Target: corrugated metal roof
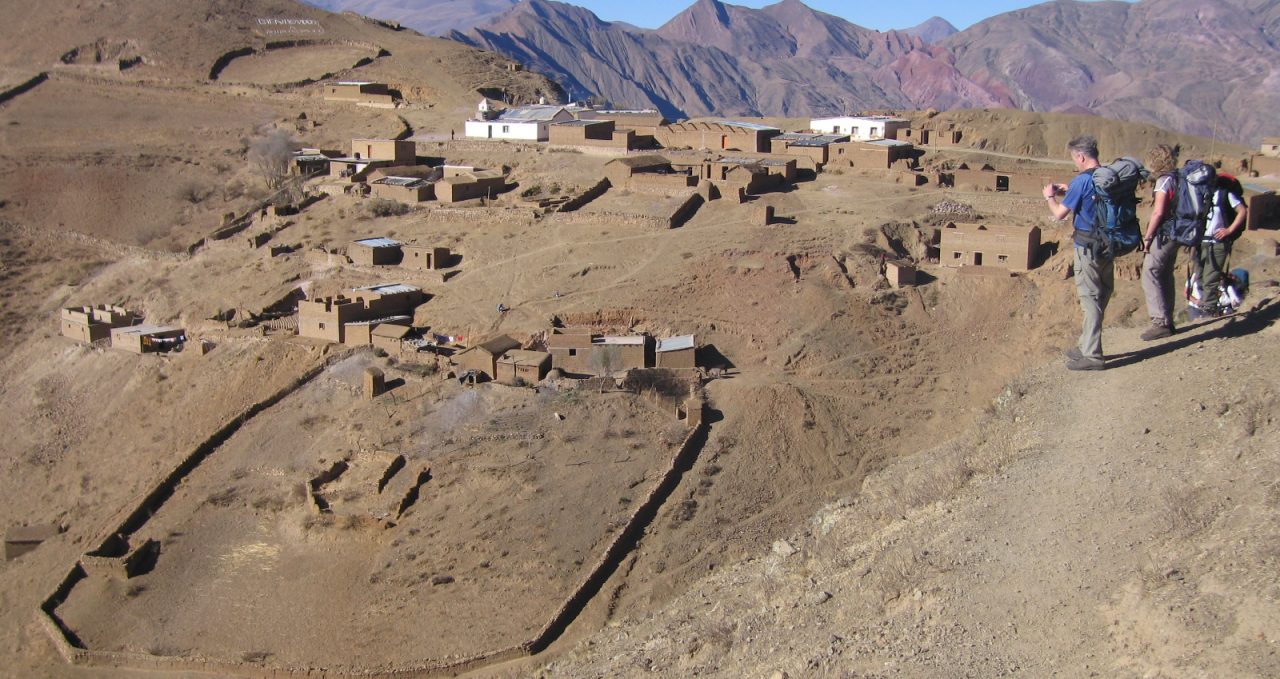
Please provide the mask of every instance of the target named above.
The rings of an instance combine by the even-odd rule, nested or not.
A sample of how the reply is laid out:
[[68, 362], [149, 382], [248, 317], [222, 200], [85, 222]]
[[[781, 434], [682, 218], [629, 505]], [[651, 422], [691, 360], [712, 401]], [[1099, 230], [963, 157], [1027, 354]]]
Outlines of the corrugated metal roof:
[[[387, 337], [397, 339], [401, 339], [412, 330], [411, 326], [391, 323], [383, 323], [372, 329], [372, 334], [381, 337]], [[408, 319], [405, 315], [403, 318]]]
[[427, 179], [412, 177], [387, 176], [370, 183], [398, 186], [412, 188], [416, 188], [429, 183]]
[[394, 321], [412, 321], [411, 317], [404, 315], [395, 315], [371, 320], [361, 321], [354, 321], [345, 323], [346, 326], [362, 326], [375, 325], [387, 323]]
[[778, 167], [785, 166], [795, 160], [789, 160], [762, 158], [730, 157], [723, 157], [713, 161], [718, 164], [735, 165], [744, 165], [742, 166], [756, 165], [770, 167]]
[[354, 241], [353, 243], [372, 248], [382, 248], [401, 247], [402, 243], [393, 239], [382, 237], [372, 237]]
[[546, 122], [552, 120], [560, 111], [564, 110], [564, 106], [544, 105], [529, 105], [504, 111], [498, 117], [499, 121], [520, 122]]
[[810, 147], [821, 147], [836, 143], [850, 140], [849, 135], [827, 134], [791, 133], [787, 133], [773, 138], [776, 139], [786, 141], [789, 146]]
[[593, 340], [593, 344], [614, 345], [643, 345], [645, 341], [645, 336], [603, 336]]
[[713, 120], [708, 122], [710, 122], [727, 126], [759, 131], [779, 130], [780, 128], [763, 124], [729, 120]]
[[873, 140], [862, 143], [864, 143], [872, 145], [890, 147], [895, 147], [912, 146], [912, 143], [896, 140], [881, 139], [877, 140]]
[[593, 125], [605, 125], [610, 123], [612, 121], [604, 120], [579, 119], [575, 120], [565, 121], [554, 124], [558, 126], [573, 127], [585, 127]]
[[384, 295], [396, 294], [419, 291], [421, 289], [411, 285], [395, 283], [393, 284], [382, 284], [353, 288], [352, 291], [369, 291]]
[[365, 85], [376, 84], [369, 81], [339, 81], [334, 84], [341, 85], [352, 85], [361, 86]]
[[666, 352], [687, 349], [691, 349], [695, 347], [695, 340], [694, 335], [677, 336], [668, 338], [657, 339], [655, 352]]
[[176, 327], [147, 324], [129, 326], [113, 329], [113, 333], [134, 335], [132, 334], [146, 335], [160, 333], [164, 333], [182, 330]]

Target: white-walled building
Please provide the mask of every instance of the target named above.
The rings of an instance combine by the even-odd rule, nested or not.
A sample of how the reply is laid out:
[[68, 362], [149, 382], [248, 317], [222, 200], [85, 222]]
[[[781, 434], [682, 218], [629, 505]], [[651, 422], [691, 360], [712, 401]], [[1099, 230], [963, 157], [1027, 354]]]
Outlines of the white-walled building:
[[864, 141], [878, 139], [896, 139], [898, 130], [910, 127], [909, 120], [884, 116], [843, 116], [810, 120], [810, 129], [815, 133], [828, 134], [849, 135], [853, 141]]
[[465, 122], [465, 136], [469, 138], [482, 139], [505, 139], [531, 141], [546, 141], [549, 137], [549, 128], [551, 124], [574, 120], [575, 117], [568, 106], [540, 104], [523, 106], [506, 110], [496, 115], [489, 110], [488, 101], [482, 101], [475, 118]]

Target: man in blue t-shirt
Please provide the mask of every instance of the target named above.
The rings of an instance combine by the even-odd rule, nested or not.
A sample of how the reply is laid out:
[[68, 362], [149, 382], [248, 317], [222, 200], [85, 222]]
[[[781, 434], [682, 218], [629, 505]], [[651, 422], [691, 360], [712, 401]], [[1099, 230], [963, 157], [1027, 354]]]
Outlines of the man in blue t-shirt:
[[[1066, 367], [1071, 370], [1101, 370], [1105, 367], [1101, 339], [1101, 331], [1105, 310], [1114, 288], [1114, 265], [1110, 252], [1099, 252], [1090, 244], [1095, 212], [1092, 173], [1100, 166], [1096, 138], [1083, 134], [1068, 143], [1068, 151], [1079, 173], [1068, 186], [1049, 184], [1044, 189], [1044, 196], [1048, 202], [1050, 212], [1055, 219], [1062, 221], [1070, 214], [1074, 214], [1074, 272], [1078, 296], [1083, 314], [1083, 328], [1077, 346], [1067, 352]], [[1062, 191], [1066, 192], [1060, 203], [1057, 197]]]

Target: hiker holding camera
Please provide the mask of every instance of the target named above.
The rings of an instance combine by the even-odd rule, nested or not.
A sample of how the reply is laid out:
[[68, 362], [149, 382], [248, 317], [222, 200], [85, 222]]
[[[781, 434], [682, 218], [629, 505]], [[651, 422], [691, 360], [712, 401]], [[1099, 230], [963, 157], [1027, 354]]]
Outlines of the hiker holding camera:
[[[1083, 317], [1082, 332], [1076, 347], [1068, 350], [1066, 367], [1071, 370], [1101, 370], [1104, 366], [1101, 338], [1103, 317], [1114, 287], [1114, 270], [1113, 255], [1108, 248], [1098, 246], [1094, 239], [1095, 215], [1095, 189], [1092, 175], [1099, 167], [1097, 142], [1094, 137], [1085, 135], [1074, 139], [1067, 145], [1070, 156], [1079, 173], [1068, 186], [1053, 184], [1046, 185], [1043, 192], [1053, 218], [1061, 221], [1073, 213], [1074, 275]], [[1059, 203], [1056, 196], [1064, 190], [1065, 194]]]

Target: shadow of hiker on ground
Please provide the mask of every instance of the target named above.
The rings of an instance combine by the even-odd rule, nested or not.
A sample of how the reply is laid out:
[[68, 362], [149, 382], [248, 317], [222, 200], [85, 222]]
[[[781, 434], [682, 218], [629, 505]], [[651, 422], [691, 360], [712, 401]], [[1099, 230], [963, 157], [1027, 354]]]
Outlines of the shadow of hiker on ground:
[[[1107, 357], [1107, 369], [1122, 367], [1170, 353], [1210, 339], [1222, 339], [1240, 337], [1258, 332], [1274, 324], [1280, 317], [1280, 304], [1272, 298], [1263, 301], [1259, 306], [1247, 312], [1225, 317], [1203, 321], [1191, 326], [1184, 326], [1173, 339], [1134, 351], [1122, 353]], [[1195, 331], [1206, 326], [1217, 326], [1204, 332], [1191, 334]]]

